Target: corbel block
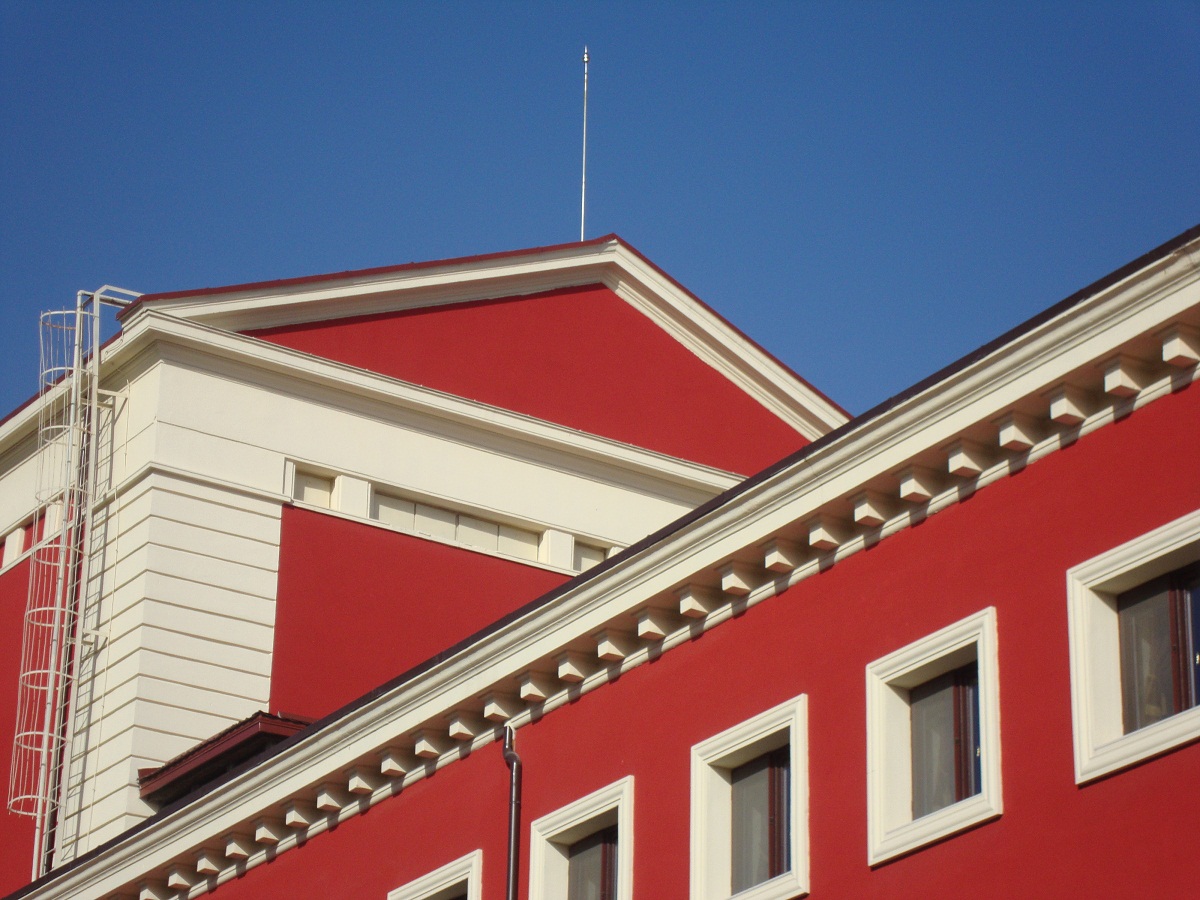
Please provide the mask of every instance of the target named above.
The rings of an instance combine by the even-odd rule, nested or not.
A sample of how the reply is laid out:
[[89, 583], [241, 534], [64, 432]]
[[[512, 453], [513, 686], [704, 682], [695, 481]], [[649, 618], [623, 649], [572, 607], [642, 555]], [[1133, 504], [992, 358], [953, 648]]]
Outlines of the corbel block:
[[877, 527], [890, 519], [894, 512], [892, 500], [879, 491], [868, 490], [857, 495], [852, 499], [854, 521], [859, 524], [871, 527]]
[[491, 730], [491, 726], [483, 720], [482, 716], [463, 710], [457, 710], [450, 716], [448, 726], [448, 736], [457, 741], [470, 741], [486, 730]]
[[1032, 416], [1014, 411], [999, 421], [998, 443], [1002, 448], [1015, 451], [1026, 451], [1036, 444], [1041, 436], [1041, 431], [1038, 421]]
[[253, 828], [254, 841], [258, 844], [273, 845], [278, 843], [289, 835], [289, 831], [281, 821], [271, 818], [262, 818], [255, 821]]
[[807, 523], [809, 545], [815, 549], [827, 551], [835, 549], [850, 539], [853, 535], [853, 531], [845, 521], [830, 516], [820, 515]]
[[1050, 394], [1049, 418], [1060, 425], [1074, 426], [1084, 421], [1092, 411], [1093, 405], [1089, 393], [1083, 389], [1072, 385], [1064, 385]]
[[385, 779], [373, 768], [365, 766], [356, 766], [347, 773], [347, 788], [351, 794], [360, 795], [369, 795], [385, 784]]
[[323, 812], [338, 812], [350, 802], [350, 797], [348, 791], [339, 785], [331, 783], [325, 783], [320, 786], [316, 793], [315, 804], [317, 809]]
[[597, 657], [602, 660], [610, 662], [620, 662], [640, 648], [640, 644], [634, 636], [625, 632], [607, 629], [596, 634], [595, 638], [597, 645]]
[[679, 602], [679, 611], [681, 615], [692, 618], [703, 618], [721, 605], [722, 601], [712, 590], [695, 585], [687, 585], [676, 591]]
[[990, 465], [990, 456], [981, 445], [972, 441], [963, 440], [955, 443], [948, 448], [947, 457], [947, 470], [950, 474], [963, 477], [972, 477], [977, 475]]
[[380, 754], [380, 774], [389, 778], [402, 777], [408, 773], [415, 770], [422, 765], [412, 753], [398, 748], [386, 748]]
[[932, 469], [921, 466], [912, 466], [902, 471], [899, 475], [899, 496], [904, 500], [916, 503], [923, 503], [928, 501], [940, 491], [942, 478]]
[[555, 679], [548, 674], [536, 672], [527, 672], [520, 678], [519, 697], [527, 702], [542, 702], [558, 691], [558, 685]]
[[734, 596], [746, 596], [756, 587], [758, 581], [754, 567], [745, 563], [734, 561], [718, 569], [721, 580], [721, 591]]
[[284, 817], [284, 824], [290, 828], [299, 829], [306, 828], [324, 817], [311, 803], [296, 800], [290, 802], [285, 806]]
[[1104, 364], [1104, 392], [1112, 396], [1121, 397], [1131, 397], [1138, 393], [1152, 381], [1152, 376], [1147, 366], [1140, 360], [1124, 355], [1120, 355]]
[[637, 631], [638, 637], [645, 640], [660, 641], [666, 637], [677, 625], [677, 620], [674, 614], [668, 610], [660, 608], [648, 608], [641, 611], [637, 617]]
[[175, 894], [174, 890], [168, 887], [165, 882], [158, 880], [149, 880], [138, 883], [138, 900], [173, 900]]
[[1200, 329], [1183, 324], [1174, 326], [1163, 334], [1162, 357], [1164, 362], [1176, 368], [1189, 368], [1200, 364]]
[[257, 850], [252, 838], [242, 834], [229, 834], [225, 839], [224, 855], [228, 858], [234, 860], [245, 860]]
[[414, 752], [417, 757], [424, 759], [435, 759], [452, 748], [453, 744], [447, 736], [435, 732], [430, 729], [421, 729], [414, 737]]
[[764, 546], [764, 567], [769, 571], [782, 574], [790, 573], [801, 565], [806, 559], [805, 550], [799, 543], [782, 538], [774, 538]]
[[568, 650], [558, 656], [556, 661], [557, 667], [557, 676], [560, 681], [571, 683], [577, 683], [583, 681], [593, 670], [590, 660], [582, 653], [578, 651]]
[[195, 871], [202, 877], [214, 876], [220, 874], [225, 865], [225, 860], [222, 854], [214, 849], [204, 849], [197, 854], [195, 864]]
[[519, 713], [525, 708], [519, 697], [510, 694], [498, 693], [490, 693], [484, 696], [483, 717], [490, 722], [505, 722]]
[[174, 864], [167, 869], [166, 887], [175, 890], [185, 890], [196, 884], [199, 879], [194, 868], [183, 864]]

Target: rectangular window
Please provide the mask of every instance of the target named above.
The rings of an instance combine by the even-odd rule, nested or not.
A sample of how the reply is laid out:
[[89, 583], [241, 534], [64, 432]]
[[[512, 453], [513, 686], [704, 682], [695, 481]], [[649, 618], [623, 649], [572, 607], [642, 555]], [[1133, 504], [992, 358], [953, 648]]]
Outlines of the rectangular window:
[[324, 508], [331, 508], [334, 485], [332, 478], [297, 470], [295, 475], [293, 495], [296, 501]]
[[732, 889], [735, 893], [760, 884], [790, 870], [790, 818], [789, 814], [790, 746], [783, 746], [735, 768], [730, 771], [732, 812], [731, 819]]
[[388, 893], [387, 900], [482, 900], [482, 851], [477, 850]]
[[872, 866], [1002, 814], [996, 612], [990, 607], [871, 663], [867, 668], [868, 834], [868, 861]]
[[634, 779], [627, 777], [533, 822], [530, 837], [530, 900], [632, 900], [633, 858], [633, 813]]
[[912, 720], [912, 746], [913, 818], [919, 818], [979, 793], [981, 779], [979, 733], [978, 679], [976, 663], [972, 663], [930, 680], [912, 689], [909, 698]]
[[606, 552], [603, 548], [583, 543], [575, 540], [573, 566], [576, 571], [584, 571], [602, 562], [606, 557]]
[[735, 895], [746, 900], [789, 900], [807, 891], [807, 847], [806, 697], [800, 696], [762, 713], [692, 747], [691, 900], [726, 900]]
[[1200, 509], [1076, 566], [1067, 573], [1076, 781], [1082, 783], [1148, 759], [1200, 738], [1199, 620], [1200, 608]]
[[612, 825], [576, 842], [568, 848], [568, 881], [567, 900], [616, 900], [618, 833], [617, 825]]
[[1196, 706], [1200, 671], [1200, 643], [1196, 633], [1200, 620], [1196, 607], [1200, 600], [1200, 566], [1190, 566], [1157, 578], [1119, 595], [1117, 601], [1124, 732], [1128, 733], [1148, 726]]

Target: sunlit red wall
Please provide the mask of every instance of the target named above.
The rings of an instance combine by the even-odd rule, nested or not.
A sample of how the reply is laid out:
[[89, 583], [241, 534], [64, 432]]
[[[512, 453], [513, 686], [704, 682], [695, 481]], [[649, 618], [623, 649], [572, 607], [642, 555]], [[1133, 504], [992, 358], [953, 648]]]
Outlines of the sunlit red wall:
[[519, 298], [480, 302], [266, 329], [248, 333], [278, 344], [657, 451], [743, 474], [753, 473], [808, 443], [805, 439], [604, 286], [594, 285]]
[[[1200, 388], [1192, 387], [1153, 404], [867, 550], [520, 730], [517, 747], [525, 763], [523, 859], [528, 860], [528, 822], [629, 774], [635, 776], [635, 897], [683, 900], [688, 894], [690, 747], [801, 692], [808, 695], [812, 898], [972, 897], [1180, 897], [1193, 895], [1200, 862], [1195, 850], [1200, 745], [1192, 744], [1081, 788], [1074, 782], [1065, 583], [1067, 569], [1200, 507]], [[877, 658], [988, 606], [998, 608], [1004, 813], [1000, 818], [872, 870], [867, 866], [864, 666]], [[485, 900], [503, 898], [507, 771], [494, 744], [359, 816], [217, 891], [224, 900], [284, 895], [298, 883], [324, 898], [378, 896], [476, 848], [485, 849]]]
[[283, 509], [271, 696], [271, 711], [319, 718], [449, 647], [566, 580], [563, 574], [291, 506]]
[[17, 688], [20, 668], [23, 622], [28, 590], [29, 562], [27, 558], [0, 575], [0, 794], [0, 896], [15, 890], [30, 880], [33, 846], [33, 819], [8, 813], [7, 806], [18, 693]]

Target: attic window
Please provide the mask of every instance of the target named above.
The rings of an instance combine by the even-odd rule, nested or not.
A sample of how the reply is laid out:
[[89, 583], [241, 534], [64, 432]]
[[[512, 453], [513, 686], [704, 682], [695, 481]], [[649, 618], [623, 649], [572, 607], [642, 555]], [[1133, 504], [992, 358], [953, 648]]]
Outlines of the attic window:
[[298, 470], [296, 470], [293, 491], [293, 498], [300, 502], [324, 508], [330, 508], [332, 504], [334, 482], [333, 478]]
[[149, 802], [164, 806], [212, 782], [264, 750], [277, 744], [309, 724], [309, 719], [258, 712], [201, 743], [160, 767], [139, 769], [138, 776], [140, 797]]
[[528, 560], [538, 560], [541, 536], [538, 532], [377, 491], [372, 498], [371, 517], [383, 523], [407, 532], [467, 546], [472, 548]]

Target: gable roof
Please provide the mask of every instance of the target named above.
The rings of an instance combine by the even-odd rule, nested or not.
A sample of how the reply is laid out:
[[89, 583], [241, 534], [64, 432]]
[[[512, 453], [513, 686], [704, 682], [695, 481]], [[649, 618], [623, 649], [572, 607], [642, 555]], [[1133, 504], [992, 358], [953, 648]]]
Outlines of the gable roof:
[[612, 234], [586, 241], [498, 253], [193, 290], [145, 294], [119, 314], [121, 322], [130, 323], [146, 310], [163, 312], [223, 330], [242, 332], [391, 312], [411, 311], [476, 301], [518, 297], [556, 289], [602, 283], [809, 441], [848, 421], [844, 410], [723, 318], [618, 236]]

